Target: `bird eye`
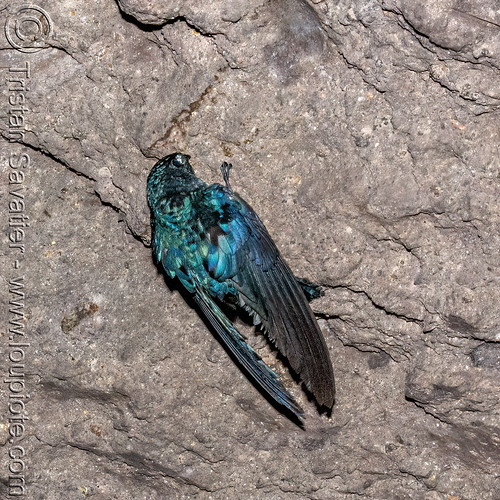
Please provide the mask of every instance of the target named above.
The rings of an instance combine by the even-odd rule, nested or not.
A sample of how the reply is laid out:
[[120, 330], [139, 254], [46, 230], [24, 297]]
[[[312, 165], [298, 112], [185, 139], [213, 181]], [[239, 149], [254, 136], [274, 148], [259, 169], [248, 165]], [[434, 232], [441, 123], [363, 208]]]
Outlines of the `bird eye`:
[[173, 166], [178, 167], [180, 167], [184, 165], [185, 164], [185, 160], [183, 156], [179, 154], [175, 156], [172, 161]]

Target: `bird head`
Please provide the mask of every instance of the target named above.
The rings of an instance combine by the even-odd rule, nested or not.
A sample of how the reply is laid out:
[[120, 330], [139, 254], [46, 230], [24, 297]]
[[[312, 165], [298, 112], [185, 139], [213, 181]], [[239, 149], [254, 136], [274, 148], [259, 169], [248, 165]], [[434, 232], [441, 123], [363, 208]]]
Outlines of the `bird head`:
[[164, 157], [155, 164], [148, 177], [147, 186], [147, 194], [150, 205], [161, 198], [171, 198], [183, 194], [188, 193], [204, 184], [201, 180], [197, 178], [192, 167], [189, 162], [190, 156], [182, 153], [177, 152]]

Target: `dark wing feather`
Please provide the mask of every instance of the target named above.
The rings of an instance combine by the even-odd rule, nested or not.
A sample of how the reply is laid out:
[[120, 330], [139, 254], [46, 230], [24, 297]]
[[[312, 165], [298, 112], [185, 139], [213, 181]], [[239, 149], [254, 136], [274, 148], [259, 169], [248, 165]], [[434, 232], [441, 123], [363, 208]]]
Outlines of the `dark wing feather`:
[[219, 185], [211, 185], [205, 191], [205, 198], [212, 208], [214, 198], [218, 200], [218, 219], [212, 221], [212, 226], [217, 225], [223, 231], [219, 233], [217, 243], [212, 247], [209, 269], [217, 280], [231, 280], [238, 291], [243, 304], [259, 317], [269, 336], [320, 404], [330, 408], [333, 406], [335, 391], [333, 370], [325, 341], [300, 285], [280, 254], [265, 227], [251, 207], [235, 193]]
[[278, 379], [276, 374], [267, 366], [257, 354], [245, 341], [241, 335], [213, 300], [207, 293], [201, 284], [195, 280], [195, 286], [196, 292], [194, 296], [196, 302], [207, 319], [217, 332], [224, 343], [254, 380], [275, 400], [287, 408], [300, 419], [303, 417], [303, 411], [293, 398], [282, 385]]

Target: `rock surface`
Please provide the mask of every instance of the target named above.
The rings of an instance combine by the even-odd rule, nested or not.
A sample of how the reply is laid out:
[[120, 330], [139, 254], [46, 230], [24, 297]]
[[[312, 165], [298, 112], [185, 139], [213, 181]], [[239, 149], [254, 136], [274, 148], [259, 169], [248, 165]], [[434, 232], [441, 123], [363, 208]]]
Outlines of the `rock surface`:
[[[500, 499], [500, 285], [500, 13], [496, 0], [382, 0], [202, 1], [126, 0], [91, 2], [39, 2], [53, 22], [43, 50], [21, 53], [2, 36], [2, 164], [4, 304], [2, 308], [3, 352], [9, 352], [9, 280], [24, 276], [26, 318], [24, 373], [27, 394], [24, 436], [26, 494], [31, 499], [298, 498], [323, 499]], [[326, 294], [313, 303], [331, 353], [337, 380], [337, 400], [331, 415], [320, 414], [271, 349], [245, 325], [240, 326], [268, 363], [275, 367], [307, 413], [304, 431], [279, 414], [244, 377], [180, 293], [167, 285], [151, 259], [145, 181], [157, 158], [177, 150], [189, 153], [197, 173], [208, 182], [221, 182], [218, 166], [224, 160], [233, 162], [232, 185], [255, 207], [295, 273], [323, 285]], [[9, 158], [31, 157], [23, 185], [29, 224], [24, 255], [9, 246]], [[23, 137], [14, 136], [7, 125], [15, 107], [9, 101], [12, 70], [30, 62]], [[9, 494], [9, 384], [3, 384], [2, 401], [0, 497]], [[1, 11], [7, 21], [18, 16], [16, 3], [4, 2]], [[5, 379], [14, 363], [2, 355], [0, 369]]]

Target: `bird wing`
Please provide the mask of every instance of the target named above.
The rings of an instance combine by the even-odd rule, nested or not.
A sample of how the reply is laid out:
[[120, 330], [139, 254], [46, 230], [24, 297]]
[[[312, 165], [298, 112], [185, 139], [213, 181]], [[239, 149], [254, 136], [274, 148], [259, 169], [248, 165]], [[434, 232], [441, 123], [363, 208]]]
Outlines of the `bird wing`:
[[253, 349], [247, 344], [242, 336], [221, 310], [198, 280], [194, 278], [196, 292], [194, 298], [200, 309], [222, 340], [239, 362], [255, 381], [276, 401], [290, 410], [299, 419], [303, 417], [303, 411], [293, 398], [286, 390], [278, 379], [277, 375], [267, 366]]
[[252, 208], [233, 191], [215, 183], [203, 190], [203, 197], [200, 202], [204, 209], [200, 211], [206, 215], [202, 225], [208, 229], [207, 237], [210, 241], [206, 262], [207, 271], [216, 281], [230, 280], [238, 292], [242, 304], [254, 314], [256, 320], [261, 322], [271, 339], [320, 404], [331, 408], [334, 402], [335, 390], [333, 370], [325, 341], [300, 285], [280, 254], [265, 227]]

